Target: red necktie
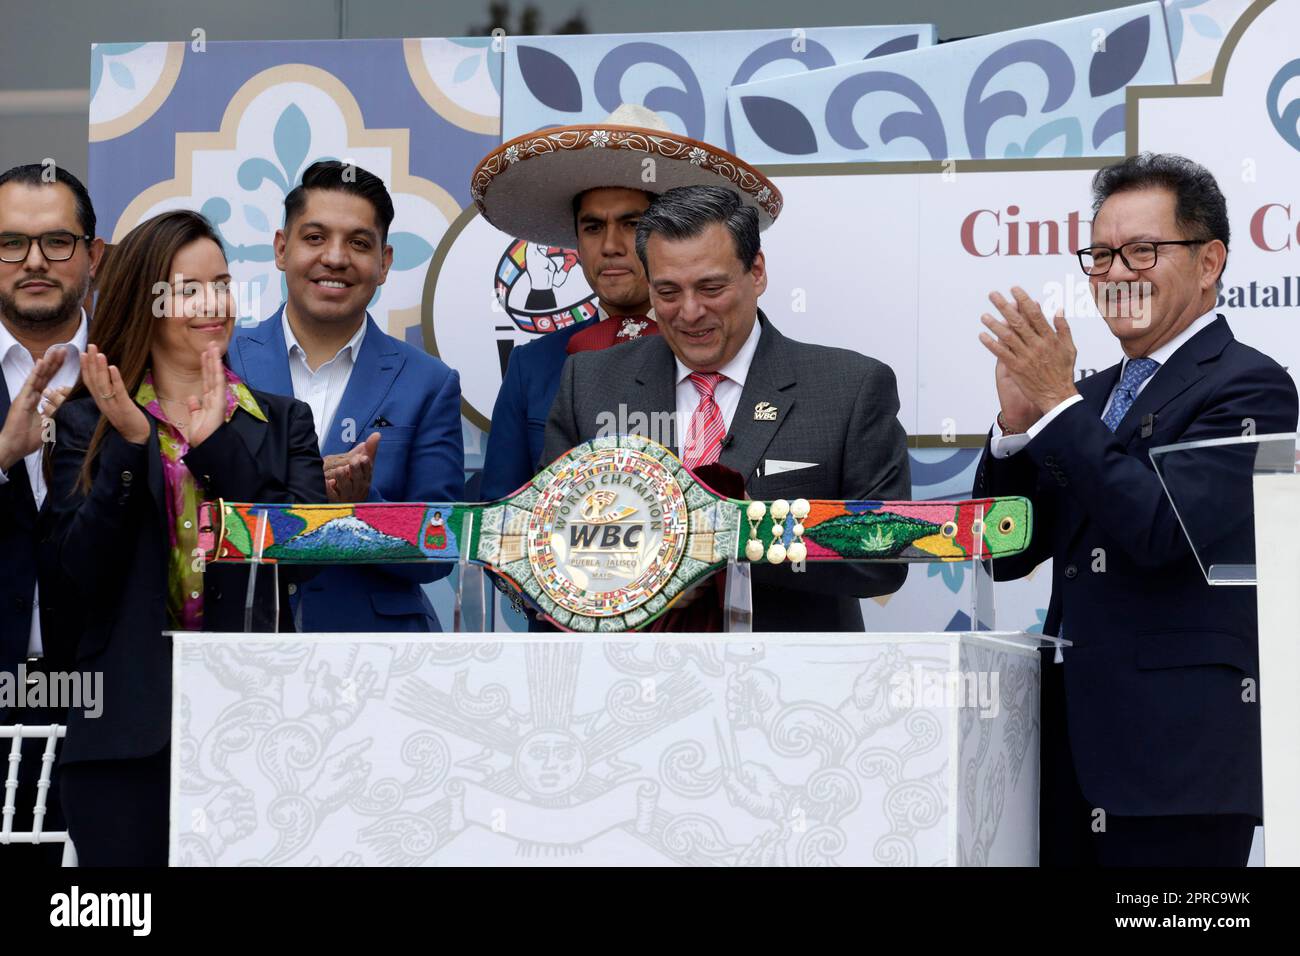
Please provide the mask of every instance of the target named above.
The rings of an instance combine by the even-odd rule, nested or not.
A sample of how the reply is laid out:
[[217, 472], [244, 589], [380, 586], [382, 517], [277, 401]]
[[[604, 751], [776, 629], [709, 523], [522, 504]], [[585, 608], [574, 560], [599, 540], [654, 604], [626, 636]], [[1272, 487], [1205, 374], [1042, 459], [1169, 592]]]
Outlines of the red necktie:
[[722, 412], [714, 397], [715, 388], [724, 376], [716, 372], [693, 372], [688, 376], [701, 398], [691, 418], [687, 438], [682, 457], [687, 467], [693, 469], [702, 465], [712, 464], [719, 461], [722, 441], [726, 428]]

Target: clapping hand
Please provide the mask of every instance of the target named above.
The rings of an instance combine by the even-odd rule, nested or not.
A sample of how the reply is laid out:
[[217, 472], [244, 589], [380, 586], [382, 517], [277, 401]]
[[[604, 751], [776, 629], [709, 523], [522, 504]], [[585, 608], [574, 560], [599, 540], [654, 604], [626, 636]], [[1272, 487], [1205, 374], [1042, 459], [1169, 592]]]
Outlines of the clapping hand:
[[150, 438], [150, 427], [145, 414], [125, 388], [118, 367], [108, 364], [107, 359], [98, 349], [96, 345], [91, 344], [81, 356], [81, 369], [82, 379], [101, 413], [125, 440], [133, 444], [143, 444]]
[[375, 432], [347, 453], [327, 456], [324, 461], [324, 470], [328, 497], [331, 503], [349, 503], [365, 501], [368, 495], [373, 473], [374, 462], [380, 440], [380, 433]]
[[202, 375], [202, 396], [189, 396], [187, 400], [190, 416], [187, 440], [191, 448], [197, 447], [224, 423], [227, 409], [227, 382], [221, 360], [221, 352], [215, 344], [205, 349], [201, 357]]
[[980, 333], [980, 340], [997, 358], [996, 378], [1004, 419], [1015, 428], [1023, 430], [1066, 399], [1078, 393], [1074, 383], [1074, 364], [1077, 353], [1069, 326], [1062, 311], [1050, 325], [1038, 304], [1020, 287], [1012, 287], [1013, 302], [995, 292], [988, 297], [1006, 321], [1000, 321], [987, 314], [980, 316], [989, 333]]
[[53, 416], [68, 394], [68, 388], [46, 389], [50, 382], [62, 366], [66, 353], [60, 345], [48, 349], [35, 366], [12, 403], [0, 430], [0, 470], [7, 472], [12, 466], [40, 448], [44, 433], [45, 422]]

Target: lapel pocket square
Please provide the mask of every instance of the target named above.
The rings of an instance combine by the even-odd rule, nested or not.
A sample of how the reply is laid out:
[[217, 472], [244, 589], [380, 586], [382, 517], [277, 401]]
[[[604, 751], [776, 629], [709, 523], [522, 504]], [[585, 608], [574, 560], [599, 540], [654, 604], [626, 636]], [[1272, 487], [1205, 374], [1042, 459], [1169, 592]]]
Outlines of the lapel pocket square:
[[775, 459], [767, 459], [764, 463], [763, 472], [765, 476], [770, 477], [788, 472], [815, 467], [819, 464], [815, 462], [796, 461]]

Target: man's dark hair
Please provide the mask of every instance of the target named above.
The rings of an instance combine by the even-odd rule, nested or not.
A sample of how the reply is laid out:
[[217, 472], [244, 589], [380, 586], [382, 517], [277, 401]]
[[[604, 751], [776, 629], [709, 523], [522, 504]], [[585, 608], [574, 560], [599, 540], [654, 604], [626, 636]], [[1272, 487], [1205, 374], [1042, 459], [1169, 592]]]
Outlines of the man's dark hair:
[[73, 193], [77, 218], [83, 234], [96, 237], [97, 218], [87, 189], [79, 179], [61, 166], [54, 164], [26, 164], [13, 167], [0, 175], [0, 186], [13, 182], [36, 187], [50, 185], [49, 178], [52, 169], [54, 181], [64, 185]]
[[308, 190], [327, 190], [343, 192], [359, 196], [369, 201], [374, 210], [382, 242], [387, 243], [388, 232], [395, 215], [392, 199], [382, 180], [377, 176], [358, 166], [333, 160], [315, 162], [304, 171], [300, 184], [288, 193], [284, 200], [286, 232], [292, 222], [305, 209]]
[[646, 247], [649, 237], [655, 233], [673, 241], [698, 237], [707, 227], [716, 223], [724, 225], [731, 234], [737, 256], [746, 272], [750, 270], [760, 249], [758, 211], [752, 206], [745, 204], [734, 190], [725, 187], [697, 185], [673, 188], [659, 195], [641, 216], [636, 232], [636, 252], [647, 272]]
[[[1119, 192], [1151, 188], [1166, 188], [1175, 195], [1175, 221], [1188, 239], [1219, 239], [1227, 251], [1229, 245], [1230, 229], [1226, 200], [1213, 175], [1204, 167], [1180, 155], [1145, 152], [1100, 169], [1092, 179], [1094, 217], [1106, 199]], [[1222, 269], [1217, 286], [1222, 287]]]

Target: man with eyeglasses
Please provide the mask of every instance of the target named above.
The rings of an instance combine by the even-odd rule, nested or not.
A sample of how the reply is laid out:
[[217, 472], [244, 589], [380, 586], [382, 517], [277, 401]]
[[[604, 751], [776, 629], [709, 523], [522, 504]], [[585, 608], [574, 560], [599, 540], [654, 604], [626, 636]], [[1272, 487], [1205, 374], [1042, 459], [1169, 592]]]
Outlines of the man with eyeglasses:
[[[1245, 865], [1262, 809], [1258, 704], [1252, 691], [1259, 679], [1254, 589], [1208, 586], [1148, 455], [1148, 449], [1177, 442], [1296, 431], [1298, 394], [1290, 375], [1275, 361], [1235, 339], [1225, 318], [1214, 311], [1228, 252], [1229, 224], [1225, 199], [1208, 170], [1180, 156], [1142, 153], [1096, 173], [1091, 245], [1077, 252], [1098, 309], [1123, 353], [1119, 364], [1074, 382], [1075, 349], [1063, 315], [1050, 322], [1022, 289], [989, 296], [1001, 318], [984, 314], [981, 341], [995, 356], [999, 413], [977, 473], [976, 494], [1022, 494], [1034, 501], [1035, 540], [1027, 553], [994, 564], [997, 580], [1021, 577], [1052, 557], [1052, 595], [1043, 632], [1073, 643], [1042, 661], [1040, 860], [1043, 865]], [[1242, 455], [1239, 468], [1207, 466], [1179, 505], [1197, 513], [1218, 515], [1222, 529], [1246, 518], [1251, 462]]]
[[[63, 617], [52, 575], [37, 572], [37, 521], [46, 493], [40, 446], [50, 436], [46, 422], [78, 377], [79, 357], [87, 342], [87, 319], [82, 306], [103, 253], [103, 241], [95, 237], [95, 214], [85, 187], [75, 176], [59, 167], [34, 164], [19, 166], [0, 174], [0, 360], [5, 386], [0, 392], [0, 670], [16, 682], [20, 663], [29, 682], [45, 667], [43, 635]], [[22, 746], [15, 829], [29, 829], [44, 741], [32, 738]], [[30, 845], [0, 847], [0, 870], [9, 870], [27, 861], [58, 865], [62, 848], [54, 843], [35, 848]], [[0, 701], [0, 723], [36, 725], [64, 720], [55, 708], [5, 707]], [[45, 830], [62, 829], [56, 788], [48, 791]]]

